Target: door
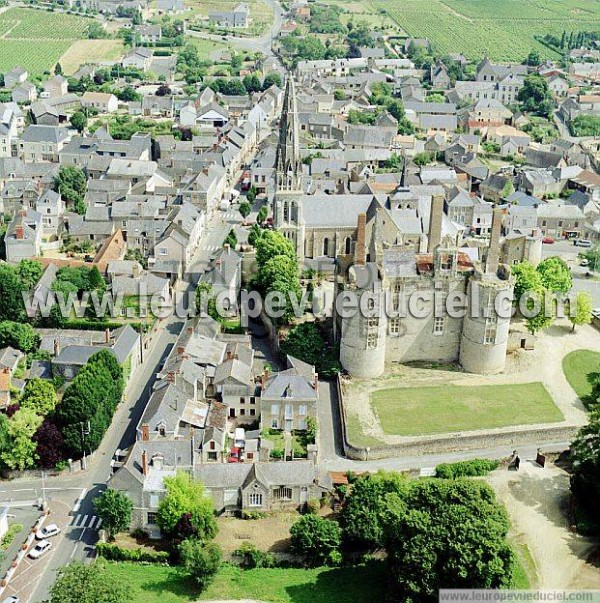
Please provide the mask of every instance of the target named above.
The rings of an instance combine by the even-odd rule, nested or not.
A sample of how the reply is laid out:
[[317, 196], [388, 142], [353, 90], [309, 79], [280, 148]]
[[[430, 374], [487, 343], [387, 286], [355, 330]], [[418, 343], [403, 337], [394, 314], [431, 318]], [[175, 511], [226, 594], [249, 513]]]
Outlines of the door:
[[300, 497], [300, 503], [303, 504], [307, 502], [308, 496], [307, 487], [305, 486], [301, 488]]

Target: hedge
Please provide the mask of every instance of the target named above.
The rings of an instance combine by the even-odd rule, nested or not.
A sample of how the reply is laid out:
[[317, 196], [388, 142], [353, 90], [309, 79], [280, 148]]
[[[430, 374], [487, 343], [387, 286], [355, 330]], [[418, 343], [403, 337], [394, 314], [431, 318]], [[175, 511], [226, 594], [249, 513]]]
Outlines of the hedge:
[[453, 463], [447, 463], [441, 464], [436, 467], [436, 477], [444, 479], [454, 479], [464, 477], [483, 476], [499, 467], [499, 462], [495, 460], [479, 459], [472, 460]]
[[97, 543], [96, 548], [98, 555], [110, 561], [124, 562], [131, 562], [159, 564], [167, 564], [169, 559], [169, 553], [165, 551], [150, 551], [139, 548], [135, 549], [127, 549], [123, 548], [118, 545], [109, 543]]

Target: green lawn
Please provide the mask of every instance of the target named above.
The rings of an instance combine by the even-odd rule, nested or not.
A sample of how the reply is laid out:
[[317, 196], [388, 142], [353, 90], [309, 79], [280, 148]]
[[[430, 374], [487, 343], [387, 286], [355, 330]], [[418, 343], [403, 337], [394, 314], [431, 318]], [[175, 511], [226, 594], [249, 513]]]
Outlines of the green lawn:
[[588, 350], [578, 350], [570, 353], [564, 357], [562, 365], [565, 377], [580, 399], [585, 402], [592, 390], [591, 384], [588, 380], [588, 375], [595, 372], [600, 372], [600, 353]]
[[479, 386], [462, 386], [450, 385], [444, 386], [383, 389], [371, 393], [371, 401], [385, 434], [409, 436], [487, 429], [526, 424], [559, 422], [564, 420], [562, 413], [556, 406], [548, 392], [541, 382], [523, 384]]
[[164, 566], [109, 563], [108, 570], [110, 575], [123, 580], [132, 587], [131, 603], [179, 603], [203, 600], [238, 599], [256, 599], [273, 603], [368, 603], [375, 601], [383, 601], [385, 584], [383, 567], [378, 565], [343, 568], [291, 569], [267, 569], [243, 570], [230, 566], [224, 566], [208, 589], [200, 595], [192, 588], [188, 580], [180, 575], [175, 568]]

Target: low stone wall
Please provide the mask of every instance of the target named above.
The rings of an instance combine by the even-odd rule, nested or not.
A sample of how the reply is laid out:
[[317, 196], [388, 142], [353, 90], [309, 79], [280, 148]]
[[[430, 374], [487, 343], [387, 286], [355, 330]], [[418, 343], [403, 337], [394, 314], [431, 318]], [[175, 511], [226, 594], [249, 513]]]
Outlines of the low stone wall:
[[[343, 389], [340, 376], [337, 380], [338, 403], [341, 420], [342, 443], [345, 455], [350, 459], [363, 461], [406, 456], [414, 456], [438, 454], [493, 448], [539, 445], [572, 441], [579, 428], [577, 425], [551, 424], [540, 426], [509, 428], [501, 430], [491, 430], [479, 432], [454, 433], [442, 434], [438, 436], [407, 437], [405, 442], [400, 442], [395, 444], [366, 447], [356, 446], [349, 441], [347, 430], [347, 414]], [[550, 449], [545, 448], [545, 452], [561, 452]]]

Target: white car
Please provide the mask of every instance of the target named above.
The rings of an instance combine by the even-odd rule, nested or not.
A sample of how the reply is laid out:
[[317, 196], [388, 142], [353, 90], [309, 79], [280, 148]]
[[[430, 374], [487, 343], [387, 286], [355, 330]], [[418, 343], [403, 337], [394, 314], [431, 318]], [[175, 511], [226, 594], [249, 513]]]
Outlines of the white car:
[[57, 524], [54, 523], [44, 527], [36, 533], [36, 540], [42, 540], [58, 535], [61, 531]]
[[52, 543], [47, 540], [41, 540], [29, 553], [29, 557], [33, 559], [37, 559], [52, 548]]
[[16, 596], [9, 596], [2, 601], [2, 603], [20, 603], [20, 599]]

